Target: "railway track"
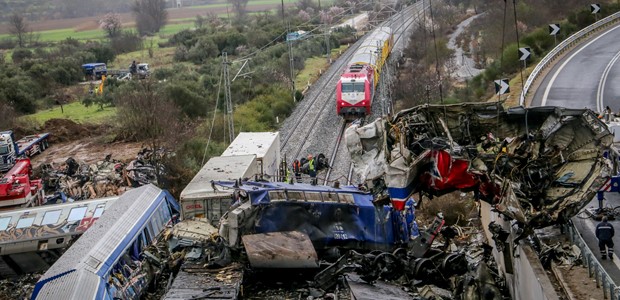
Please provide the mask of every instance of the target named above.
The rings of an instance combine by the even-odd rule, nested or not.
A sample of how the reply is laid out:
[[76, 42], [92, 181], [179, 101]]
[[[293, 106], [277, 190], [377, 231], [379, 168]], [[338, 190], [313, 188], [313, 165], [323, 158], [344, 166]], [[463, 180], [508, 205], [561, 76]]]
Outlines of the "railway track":
[[[346, 129], [351, 123], [342, 120], [338, 136], [331, 152], [332, 154], [329, 161], [331, 165], [334, 165], [338, 156], [342, 151], [346, 152], [346, 145], [341, 145], [344, 138], [344, 133]], [[399, 27], [394, 29], [395, 35], [395, 41], [394, 43], [395, 47], [404, 40], [405, 34], [412, 24], [419, 19], [420, 10], [418, 13], [405, 22], [401, 22]], [[345, 173], [346, 177], [346, 184], [348, 185], [352, 184], [353, 168], [354, 167], [353, 163], [349, 161], [346, 168], [347, 172]], [[325, 185], [329, 185], [332, 172], [332, 167], [326, 173], [323, 183]], [[385, 113], [384, 107], [386, 103], [377, 103], [377, 99], [373, 99], [373, 106], [381, 105], [382, 109], [382, 113]], [[363, 125], [366, 120], [366, 118], [359, 121]], [[403, 14], [392, 17], [395, 18], [401, 18]], [[423, 2], [418, 2], [420, 6], [423, 5]], [[411, 7], [415, 9], [420, 7]], [[386, 79], [383, 76], [381, 80]], [[384, 93], [387, 91], [382, 91], [380, 92]], [[426, 7], [422, 8], [426, 10]]]
[[[355, 52], [364, 38], [361, 38], [338, 59], [326, 74], [322, 77], [314, 88], [315, 93], [305, 100], [303, 105], [299, 108], [301, 115], [291, 118], [294, 122], [281, 141], [281, 152], [290, 160], [300, 157], [304, 150], [309, 153], [319, 153], [331, 147], [330, 164], [333, 167], [328, 169], [324, 177], [320, 178], [326, 186], [334, 174], [335, 164], [338, 160], [339, 154], [346, 152], [341, 142], [344, 137], [344, 132], [348, 123], [327, 108], [336, 108], [334, 103], [335, 95], [335, 86], [342, 70]], [[383, 22], [380, 26], [391, 26], [395, 34], [395, 45], [399, 44], [408, 28], [422, 15], [422, 9], [428, 8], [423, 6], [427, 1], [416, 3], [395, 14], [389, 19]], [[348, 162], [345, 166], [341, 166], [337, 169], [346, 169], [346, 174], [337, 174], [338, 179], [345, 177], [346, 184], [351, 184], [353, 169], [352, 163]], [[400, 21], [397, 27], [393, 25]]]

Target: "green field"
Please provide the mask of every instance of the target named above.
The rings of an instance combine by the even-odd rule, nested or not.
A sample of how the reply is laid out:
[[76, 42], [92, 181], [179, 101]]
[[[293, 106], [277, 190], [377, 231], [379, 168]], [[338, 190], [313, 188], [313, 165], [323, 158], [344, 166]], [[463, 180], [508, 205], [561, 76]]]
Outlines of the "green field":
[[74, 102], [69, 104], [63, 105], [64, 114], [61, 110], [60, 106], [57, 106], [51, 109], [42, 110], [34, 114], [25, 116], [25, 118], [31, 119], [41, 124], [50, 119], [58, 118], [71, 120], [79, 123], [83, 123], [85, 122], [98, 124], [108, 122], [116, 113], [116, 108], [112, 107], [107, 107], [102, 110], [100, 110], [98, 106], [94, 105], [89, 107], [86, 107], [79, 102]]
[[[100, 29], [77, 31], [72, 28], [66, 28], [64, 29], [48, 30], [34, 32], [40, 35], [40, 40], [46, 42], [54, 42], [61, 41], [69, 37], [80, 40], [99, 40], [105, 38], [105, 33]], [[159, 33], [160, 36], [168, 36], [185, 29], [193, 28], [194, 24], [194, 18], [169, 19], [170, 24], [165, 26]], [[257, 0], [248, 2], [248, 9], [255, 5], [277, 5], [282, 3], [281, 0]], [[190, 7], [191, 9], [200, 10], [211, 8], [219, 8], [226, 7], [228, 4], [224, 2], [205, 5]], [[297, 3], [297, 0], [284, 0], [284, 4], [292, 4]], [[0, 39], [11, 38], [11, 34], [0, 34]], [[219, 17], [225, 18], [230, 14], [226, 13], [221, 13], [217, 16]], [[232, 9], [231, 8], [230, 15], [233, 14]], [[273, 13], [278, 10], [272, 9]]]

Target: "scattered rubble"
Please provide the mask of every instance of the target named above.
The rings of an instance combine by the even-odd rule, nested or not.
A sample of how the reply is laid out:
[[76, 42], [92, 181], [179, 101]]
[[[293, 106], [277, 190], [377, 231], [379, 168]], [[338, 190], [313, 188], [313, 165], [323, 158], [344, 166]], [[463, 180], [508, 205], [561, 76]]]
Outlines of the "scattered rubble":
[[[63, 164], [59, 165], [52, 163], [40, 165], [35, 171], [36, 176], [42, 178], [46, 196], [46, 204], [60, 203], [120, 195], [128, 189], [152, 183], [159, 184], [158, 180], [165, 172], [163, 165], [157, 162], [159, 158], [155, 159], [154, 152], [148, 148], [144, 148], [137, 155], [135, 159], [127, 163], [115, 160], [109, 154], [102, 160], [92, 164], [80, 163], [71, 157], [67, 158]], [[162, 155], [157, 152], [155, 155]]]

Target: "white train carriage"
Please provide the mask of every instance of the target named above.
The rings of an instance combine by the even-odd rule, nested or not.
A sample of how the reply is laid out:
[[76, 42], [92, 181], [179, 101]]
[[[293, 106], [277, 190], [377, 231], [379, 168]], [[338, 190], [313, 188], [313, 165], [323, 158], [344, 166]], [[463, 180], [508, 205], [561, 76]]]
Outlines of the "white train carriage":
[[109, 197], [107, 198], [95, 199], [69, 203], [49, 205], [4, 211], [0, 212], [0, 274], [5, 277], [45, 270], [58, 257], [61, 250], [69, 246], [73, 241], [90, 227], [118, 197]]
[[88, 231], [63, 254], [58, 260], [40, 279], [35, 286], [31, 299], [85, 300], [90, 299], [139, 299], [154, 277], [157, 266], [147, 261], [149, 254], [144, 252], [145, 248], [153, 244], [167, 227], [178, 220], [179, 205], [169, 193], [152, 185], [148, 185], [126, 192], [115, 201], [103, 216], [98, 220], [97, 225]]

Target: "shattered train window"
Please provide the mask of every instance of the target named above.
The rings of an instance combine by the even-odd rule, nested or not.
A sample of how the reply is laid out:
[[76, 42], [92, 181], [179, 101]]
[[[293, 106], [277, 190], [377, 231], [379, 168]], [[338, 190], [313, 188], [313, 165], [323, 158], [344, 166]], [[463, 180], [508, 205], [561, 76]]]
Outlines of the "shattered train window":
[[79, 221], [80, 220], [83, 218], [87, 210], [87, 207], [79, 207], [71, 209], [67, 222]]
[[40, 225], [44, 225], [53, 224], [57, 223], [59, 219], [61, 214], [61, 210], [57, 210], [53, 211], [50, 211], [46, 212]]
[[11, 217], [0, 218], [0, 230], [6, 230], [8, 228], [11, 218]]
[[16, 228], [22, 228], [29, 227], [33, 224], [35, 217], [33, 216], [31, 217], [21, 218], [17, 223]]
[[321, 193], [317, 192], [306, 192], [305, 195], [307, 201], [312, 202], [321, 202], [323, 201], [321, 195]]
[[338, 193], [339, 199], [341, 203], [354, 204], [354, 199], [352, 194], [344, 194], [340, 193], [339, 195]]
[[97, 206], [93, 215], [93, 218], [99, 218], [103, 213], [105, 209], [105, 204]]
[[323, 193], [323, 200], [326, 202], [338, 202], [338, 194], [336, 193]]
[[305, 201], [304, 192], [302, 191], [289, 191], [288, 194], [288, 200], [293, 201]]
[[286, 197], [284, 192], [282, 191], [269, 191], [269, 200], [272, 201], [286, 201]]

